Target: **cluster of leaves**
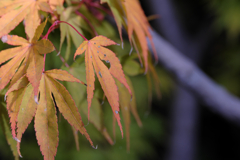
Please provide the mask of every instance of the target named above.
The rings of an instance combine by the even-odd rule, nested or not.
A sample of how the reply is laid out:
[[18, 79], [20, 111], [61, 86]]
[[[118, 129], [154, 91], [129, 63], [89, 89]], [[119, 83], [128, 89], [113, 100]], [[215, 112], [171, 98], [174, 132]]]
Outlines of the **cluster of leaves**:
[[[89, 0], [75, 1], [65, 0], [14, 0], [12, 1], [4, 0], [0, 2], [0, 37], [3, 42], [16, 47], [0, 51], [0, 87], [2, 98], [6, 100], [7, 108], [1, 100], [0, 112], [1, 114], [1, 124], [6, 133], [7, 139], [14, 153], [16, 159], [21, 156], [20, 149], [20, 144], [22, 135], [34, 117], [34, 125], [38, 142], [41, 151], [45, 159], [54, 159], [57, 151], [58, 141], [58, 136], [57, 111], [59, 111], [72, 127], [77, 144], [78, 140], [77, 131], [85, 135], [92, 147], [93, 143], [84, 126], [79, 111], [83, 111], [88, 116], [88, 120], [100, 131], [110, 144], [114, 143], [102, 121], [102, 110], [99, 101], [99, 97], [94, 96], [94, 90], [96, 90], [95, 74], [110, 105], [114, 116], [113, 121], [117, 121], [123, 138], [123, 131], [119, 116], [120, 108], [124, 121], [127, 140], [127, 148], [130, 149], [130, 138], [129, 134], [130, 124], [130, 112], [132, 112], [140, 127], [142, 125], [137, 112], [134, 91], [130, 80], [127, 75], [133, 76], [144, 72], [140, 65], [135, 59], [138, 57], [141, 64], [144, 59], [145, 72], [148, 78], [149, 86], [151, 86], [151, 76], [154, 80], [156, 86], [160, 85], [150, 58], [148, 55], [147, 36], [151, 42], [150, 27], [146, 18], [139, 4], [138, 0], [103, 0], [99, 1]], [[123, 25], [128, 32], [129, 40], [138, 53], [130, 56], [117, 55], [105, 46], [117, 45], [117, 43], [103, 36], [98, 36], [97, 28], [92, 27], [99, 25], [103, 20], [105, 15], [111, 15], [110, 10], [100, 3], [108, 3], [109, 6], [117, 23], [123, 48], [122, 27]], [[48, 35], [59, 26], [61, 34], [60, 45], [60, 51], [66, 37], [67, 40], [67, 46], [64, 59], [60, 53], [58, 55], [66, 66], [61, 69], [45, 70], [46, 55], [57, 50], [50, 40], [48, 40]], [[26, 39], [17, 35], [11, 35], [9, 34], [22, 20], [25, 27]], [[83, 62], [82, 56], [79, 56], [71, 65], [67, 64], [70, 57], [71, 41], [72, 40], [77, 49], [74, 56], [74, 59], [85, 52], [85, 62]], [[52, 24], [45, 36], [41, 36], [48, 21]], [[10, 118], [12, 138], [9, 137], [10, 130], [8, 124], [8, 117]], [[62, 84], [58, 81], [72, 82]], [[89, 40], [82, 35], [93, 38]], [[50, 13], [51, 20], [47, 19]]]

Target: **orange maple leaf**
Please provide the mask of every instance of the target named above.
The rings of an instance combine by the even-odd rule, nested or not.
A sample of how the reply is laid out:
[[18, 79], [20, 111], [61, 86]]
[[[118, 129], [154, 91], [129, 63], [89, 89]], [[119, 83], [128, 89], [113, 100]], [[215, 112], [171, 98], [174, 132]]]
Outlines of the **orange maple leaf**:
[[[0, 121], [2, 132], [4, 135], [6, 139], [6, 140], [10, 147], [15, 158], [15, 160], [19, 160], [19, 156], [18, 155], [16, 146], [17, 142], [13, 139], [11, 135], [11, 131], [9, 123], [9, 118], [7, 110], [4, 103], [0, 103]], [[4, 93], [0, 91], [0, 96], [4, 95], [2, 94]]]
[[[115, 45], [117, 44], [113, 41], [103, 36], [97, 36], [90, 40], [85, 40], [78, 48], [75, 54], [74, 58], [78, 55], [79, 55], [85, 52], [86, 77], [87, 83], [87, 90], [88, 112], [88, 120], [89, 118], [90, 109], [91, 105], [91, 101], [93, 97], [94, 85], [95, 77], [94, 68], [103, 90], [112, 108], [112, 110], [116, 118], [121, 131], [123, 136], [122, 127], [122, 126], [120, 122], [119, 109], [119, 99], [117, 89], [117, 87], [114, 80], [112, 76], [113, 76], [121, 82], [128, 90], [131, 95], [132, 95], [130, 88], [128, 85], [123, 73], [121, 64], [120, 64], [119, 60], [112, 51], [108, 49], [103, 47], [104, 46]], [[107, 68], [101, 60], [103, 60], [110, 64], [110, 69]]]
[[[46, 111], [50, 110], [50, 113], [55, 114], [55, 108], [53, 104], [53, 97], [50, 95], [53, 94], [56, 104], [59, 110], [62, 114], [65, 119], [77, 130], [83, 133], [93, 147], [93, 143], [90, 138], [85, 128], [80, 115], [74, 101], [69, 93], [63, 85], [55, 80], [57, 79], [63, 81], [77, 82], [80, 83], [78, 79], [69, 74], [68, 72], [61, 70], [54, 69], [49, 71], [44, 72], [41, 80], [40, 87], [40, 95], [39, 105], [36, 113], [35, 120], [35, 124], [36, 134], [42, 153], [47, 160], [49, 156], [55, 156], [57, 147], [57, 140], [53, 140], [59, 135], [54, 130], [52, 135], [52, 129], [56, 130], [53, 126], [49, 126], [50, 122], [47, 120], [51, 120], [54, 124], [56, 120], [52, 117], [55, 117], [51, 115]], [[49, 152], [49, 148], [54, 148], [52, 153]], [[49, 135], [51, 137], [45, 137]], [[53, 145], [51, 141], [54, 141]], [[45, 130], [48, 129], [48, 131]]]
[[52, 12], [52, 11], [48, 3], [47, 4], [48, 0], [14, 0], [10, 1], [8, 0], [4, 0], [0, 2], [0, 17], [1, 15], [0, 22], [0, 37], [1, 37], [7, 34], [12, 30], [24, 19], [25, 25], [25, 31], [30, 40], [34, 37], [34, 33], [37, 27], [40, 23], [40, 17], [38, 12], [41, 10], [47, 12]]
[[[107, 2], [112, 11], [113, 14], [118, 28], [121, 40], [122, 40], [122, 25], [128, 30], [128, 34], [131, 45], [135, 45], [134, 46], [137, 51], [138, 55], [139, 55], [139, 52], [142, 52], [143, 57], [145, 65], [145, 74], [148, 70], [148, 49], [147, 40], [146, 38], [148, 37], [151, 43], [155, 58], [156, 63], [158, 59], [154, 45], [152, 41], [152, 37], [149, 31], [151, 28], [147, 18], [144, 13], [138, 0], [101, 0], [101, 3], [105, 3]], [[139, 59], [142, 64], [142, 62], [141, 57], [139, 56]]]
[[[44, 156], [44, 159], [53, 159], [56, 154], [58, 143], [58, 131], [56, 111], [54, 104], [54, 100], [56, 103], [56, 105], [63, 116], [74, 128], [82, 133], [89, 141], [93, 147], [93, 144], [85, 128], [80, 115], [74, 101], [69, 93], [63, 85], [56, 80], [75, 82], [80, 82], [79, 80], [67, 72], [68, 71], [53, 69], [55, 70], [51, 70], [43, 72], [42, 75], [39, 88], [40, 98], [38, 106], [34, 101], [34, 90], [33, 86], [29, 83], [25, 75], [21, 78], [14, 84], [12, 86], [6, 94], [7, 98], [7, 108], [9, 112], [13, 138], [17, 140], [18, 143], [17, 146], [19, 154], [21, 157], [20, 148], [20, 144], [22, 136], [33, 117], [35, 116], [35, 124], [36, 135], [41, 151]], [[17, 121], [17, 137], [15, 133], [16, 126]]]
[[50, 8], [51, 6], [52, 10], [56, 10], [56, 6], [62, 6], [64, 2], [64, 0], [49, 0]]
[[[15, 82], [5, 95], [6, 97], [7, 95], [7, 107], [11, 125], [12, 133], [13, 138], [18, 142], [22, 141], [21, 140], [22, 135], [25, 131], [27, 127], [30, 123], [32, 119], [35, 114], [37, 107], [37, 105], [34, 100], [34, 94], [32, 85], [29, 85], [29, 82], [26, 76], [27, 75], [23, 75], [19, 80]], [[20, 143], [17, 143], [17, 147], [19, 155], [21, 156], [20, 151]], [[15, 132], [16, 128], [16, 122], [17, 124], [17, 137]]]
[[[148, 68], [148, 46], [146, 37], [148, 37], [150, 39], [153, 49], [155, 56], [155, 58], [156, 62], [158, 58], [157, 57], [155, 49], [152, 41], [152, 37], [149, 31], [151, 29], [147, 19], [138, 1], [139, 0], [125, 0], [127, 1], [122, 2], [125, 7], [126, 11], [127, 21], [128, 30], [128, 34], [130, 42], [136, 43], [132, 38], [133, 32], [135, 33], [141, 46], [141, 49], [143, 56], [145, 64], [145, 73], [147, 72]], [[135, 47], [136, 49], [136, 45], [135, 43]]]
[[0, 52], [0, 64], [5, 62], [11, 59], [9, 62], [1, 66], [0, 71], [0, 89], [3, 89], [9, 82], [15, 74], [16, 71], [21, 64], [19, 71], [14, 81], [15, 83], [23, 74], [24, 76], [25, 72], [28, 79], [33, 86], [34, 88], [34, 92], [35, 96], [37, 95], [42, 72], [44, 65], [44, 60], [42, 55], [40, 54], [46, 54], [51, 52], [55, 49], [51, 42], [49, 40], [45, 39], [38, 41], [42, 33], [47, 21], [45, 21], [45, 22], [38, 26], [38, 27], [34, 36], [31, 41], [29, 41], [25, 39], [15, 35], [6, 35], [2, 37], [2, 41], [11, 45], [15, 45], [16, 47], [18, 44], [18, 47], [7, 49]]

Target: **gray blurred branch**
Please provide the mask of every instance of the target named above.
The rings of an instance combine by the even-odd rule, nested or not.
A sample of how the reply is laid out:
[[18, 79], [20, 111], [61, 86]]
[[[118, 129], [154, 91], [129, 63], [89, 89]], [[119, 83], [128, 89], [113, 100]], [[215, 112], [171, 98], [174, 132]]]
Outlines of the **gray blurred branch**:
[[[171, 127], [169, 141], [169, 146], [165, 158], [167, 160], [192, 160], [196, 159], [197, 141], [197, 134], [199, 114], [198, 110], [199, 106], [199, 102], [198, 98], [194, 95], [182, 85], [178, 82], [174, 92], [173, 102], [171, 106], [171, 114], [169, 118]], [[157, 14], [161, 16], [161, 18], [154, 21], [153, 26], [159, 32], [164, 36], [164, 38], [178, 50], [197, 64], [201, 61], [202, 53], [209, 41], [209, 27], [202, 27], [200, 31], [197, 32], [193, 35], [189, 34], [182, 25], [181, 18], [181, 14], [177, 14], [178, 10], [175, 6], [172, 0], [151, 0], [147, 1], [143, 1], [151, 10], [151, 14]]]
[[157, 52], [158, 52], [159, 62], [175, 75], [179, 82], [194, 93], [198, 95], [201, 100], [212, 110], [219, 113], [224, 117], [228, 119], [236, 122], [240, 125], [240, 99], [231, 94], [222, 87], [216, 83], [212, 80], [204, 73], [190, 60], [184, 56], [170, 44], [166, 41], [159, 35], [153, 31], [152, 33], [153, 37], [153, 41], [155, 45]]

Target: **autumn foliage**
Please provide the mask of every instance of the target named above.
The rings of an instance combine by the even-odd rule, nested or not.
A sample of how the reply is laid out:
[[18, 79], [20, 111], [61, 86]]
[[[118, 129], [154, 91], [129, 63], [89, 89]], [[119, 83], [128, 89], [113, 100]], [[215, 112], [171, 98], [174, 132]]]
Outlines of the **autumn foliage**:
[[[22, 136], [31, 121], [34, 120], [34, 125], [37, 141], [44, 159], [54, 159], [57, 151], [58, 141], [58, 111], [72, 125], [74, 136], [77, 130], [86, 137], [92, 147], [96, 148], [85, 128], [80, 115], [80, 109], [87, 115], [89, 121], [100, 131], [110, 144], [114, 143], [106, 128], [99, 120], [102, 115], [99, 100], [94, 95], [96, 75], [106, 98], [111, 107], [114, 116], [113, 120], [116, 120], [123, 138], [124, 134], [120, 118], [120, 112], [124, 120], [125, 131], [127, 142], [127, 149], [130, 150], [130, 138], [129, 134], [130, 124], [130, 113], [131, 111], [140, 127], [141, 123], [137, 112], [134, 92], [131, 80], [127, 77], [142, 73], [146, 73], [149, 80], [152, 76], [157, 86], [159, 82], [148, 54], [147, 36], [151, 40], [150, 27], [147, 19], [138, 1], [138, 0], [69, 0], [2, 0], [0, 3], [0, 36], [3, 43], [14, 46], [0, 51], [0, 92], [4, 97], [7, 107], [0, 105], [1, 123], [4, 130], [9, 130], [8, 125], [10, 123], [12, 138], [7, 138], [16, 159], [21, 156], [20, 145]], [[105, 16], [113, 16], [116, 22], [120, 37], [120, 45], [103, 35], [99, 35], [95, 24], [103, 21]], [[127, 32], [130, 44], [135, 50], [132, 57], [127, 59], [123, 67], [120, 58], [121, 53], [115, 53], [107, 47], [114, 45], [118, 45], [118, 47], [124, 47], [122, 32], [122, 25]], [[60, 58], [65, 66], [60, 69], [45, 70], [47, 54], [58, 54], [56, 58]], [[58, 50], [48, 38], [52, 31], [60, 29], [61, 38], [59, 42], [60, 47]], [[17, 35], [13, 35], [12, 32], [19, 23], [23, 23], [25, 28], [26, 39]], [[76, 78], [80, 75], [77, 71], [79, 65], [78, 61], [83, 55], [85, 58], [85, 72], [82, 76], [87, 77], [82, 79]], [[74, 57], [75, 62], [72, 64], [67, 64], [71, 53], [71, 42], [77, 47]], [[82, 92], [86, 92], [86, 97], [78, 97], [74, 92], [75, 87], [83, 87]], [[136, 73], [125, 69], [132, 66], [140, 66], [139, 62], [145, 69], [139, 68]], [[64, 52], [61, 48], [66, 38], [67, 43], [67, 47]], [[87, 104], [85, 108], [79, 106], [86, 102]], [[64, 86], [61, 82], [71, 82]], [[52, 25], [46, 29], [47, 24]], [[48, 31], [43, 35], [44, 30]], [[65, 56], [61, 56], [63, 51]], [[157, 60], [156, 53], [155, 60]]]

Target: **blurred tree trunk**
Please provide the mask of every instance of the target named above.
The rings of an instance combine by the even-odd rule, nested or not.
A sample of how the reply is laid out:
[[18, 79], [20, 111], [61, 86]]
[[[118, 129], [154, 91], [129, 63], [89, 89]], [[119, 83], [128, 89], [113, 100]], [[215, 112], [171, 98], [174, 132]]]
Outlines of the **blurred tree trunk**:
[[[197, 133], [199, 112], [198, 111], [198, 100], [192, 93], [185, 89], [179, 82], [175, 92], [175, 96], [174, 101], [172, 105], [171, 116], [171, 136], [169, 142], [169, 148], [166, 157], [167, 160], [191, 160], [195, 159], [197, 143]], [[146, 1], [142, 1], [143, 6], [150, 10], [152, 12], [149, 14], [157, 14], [161, 17], [153, 23], [153, 27], [160, 33], [175, 47], [182, 53], [196, 63], [200, 63], [201, 55], [207, 43], [207, 38], [209, 38], [207, 34], [201, 34], [207, 30], [207, 28], [203, 28], [196, 37], [193, 38], [188, 36], [188, 34], [183, 28], [176, 15], [176, 10], [171, 0], [150, 0]]]

